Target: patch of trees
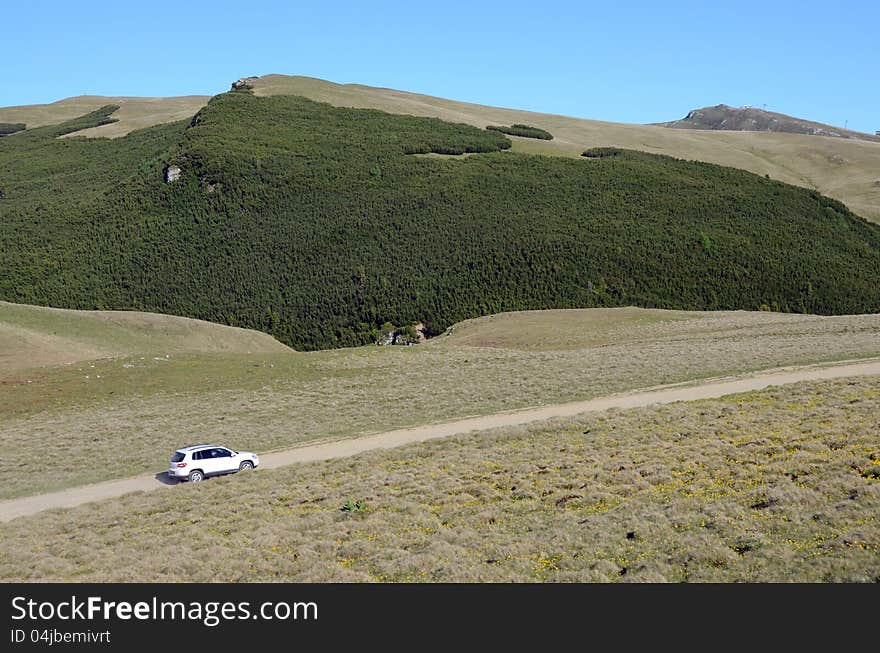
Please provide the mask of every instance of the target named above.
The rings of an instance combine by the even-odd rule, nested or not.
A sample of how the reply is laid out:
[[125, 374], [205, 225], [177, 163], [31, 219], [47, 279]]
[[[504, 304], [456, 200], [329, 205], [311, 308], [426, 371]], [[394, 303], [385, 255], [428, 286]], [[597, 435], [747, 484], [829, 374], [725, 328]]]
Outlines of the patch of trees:
[[26, 127], [25, 123], [6, 123], [0, 122], [0, 137], [6, 136], [20, 131], [24, 131]]
[[583, 152], [581, 156], [589, 158], [605, 158], [617, 156], [624, 152], [620, 148], [610, 147], [592, 147]]
[[483, 153], [496, 152], [511, 148], [511, 142], [501, 134], [485, 132], [461, 123], [457, 124], [447, 122], [434, 118], [419, 118], [419, 124], [409, 124], [409, 136], [402, 145], [404, 154], [423, 154], [432, 153], [454, 155], [469, 153]]
[[90, 128], [118, 122], [118, 118], [111, 117], [111, 114], [121, 108], [117, 105], [110, 104], [102, 107], [79, 118], [66, 122], [63, 127], [59, 127], [55, 132], [56, 137]]
[[[42, 143], [49, 139], [57, 138], [64, 135], [119, 121], [110, 115], [121, 108], [117, 105], [110, 104], [101, 107], [91, 112], [59, 124], [45, 126], [28, 130], [15, 140], [18, 147], [26, 147], [25, 141]], [[48, 154], [50, 159], [52, 155]]]
[[545, 140], [553, 140], [551, 132], [532, 126], [516, 123], [509, 126], [503, 126], [489, 125], [485, 129], [499, 132], [510, 135]]
[[[435, 334], [460, 320], [501, 311], [622, 305], [683, 309], [757, 309], [763, 305], [784, 311], [849, 314], [880, 311], [880, 229], [820, 194], [734, 169], [626, 150], [593, 162], [501, 152], [508, 140], [500, 133], [430, 119], [330, 106], [296, 97], [261, 97], [232, 91], [218, 96], [199, 112], [199, 120], [151, 127], [118, 139], [56, 139], [54, 135], [85, 122], [40, 128], [0, 142], [0, 175], [8, 197], [0, 203], [0, 300], [73, 308], [149, 310], [259, 329], [300, 350], [370, 344], [385, 325], [425, 324]], [[406, 156], [406, 151], [484, 152], [458, 161]], [[179, 165], [184, 173], [175, 184], [164, 184], [162, 172], [168, 165]]]

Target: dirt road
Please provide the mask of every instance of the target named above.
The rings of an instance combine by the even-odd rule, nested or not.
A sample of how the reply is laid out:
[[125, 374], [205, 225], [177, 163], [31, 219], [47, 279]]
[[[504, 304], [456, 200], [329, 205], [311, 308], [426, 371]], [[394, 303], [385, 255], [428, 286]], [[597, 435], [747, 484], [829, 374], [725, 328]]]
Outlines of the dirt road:
[[[880, 360], [875, 360], [823, 366], [809, 366], [771, 370], [738, 377], [652, 388], [583, 401], [489, 415], [392, 431], [351, 439], [308, 445], [261, 455], [261, 468], [275, 468], [296, 463], [318, 461], [355, 455], [369, 450], [387, 448], [474, 431], [517, 425], [559, 417], [566, 417], [613, 408], [632, 408], [657, 404], [713, 398], [801, 381], [880, 375]], [[116, 497], [138, 491], [150, 491], [169, 487], [163, 472], [73, 488], [57, 492], [0, 501], [0, 522], [54, 508], [63, 508]]]

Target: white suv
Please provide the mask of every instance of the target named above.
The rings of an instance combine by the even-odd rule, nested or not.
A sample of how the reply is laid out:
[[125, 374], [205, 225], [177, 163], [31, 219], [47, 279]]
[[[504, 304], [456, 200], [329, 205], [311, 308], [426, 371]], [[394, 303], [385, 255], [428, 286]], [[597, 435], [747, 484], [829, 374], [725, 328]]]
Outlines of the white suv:
[[183, 447], [176, 451], [171, 458], [167, 476], [173, 480], [188, 480], [194, 482], [202, 481], [206, 477], [253, 469], [259, 465], [258, 455], [250, 452], [239, 452], [221, 446], [210, 444]]

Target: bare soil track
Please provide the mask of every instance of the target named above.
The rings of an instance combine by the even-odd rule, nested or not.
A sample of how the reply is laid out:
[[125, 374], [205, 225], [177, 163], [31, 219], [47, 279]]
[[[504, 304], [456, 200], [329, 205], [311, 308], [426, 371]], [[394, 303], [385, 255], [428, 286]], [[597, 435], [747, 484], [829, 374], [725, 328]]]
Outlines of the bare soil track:
[[[634, 408], [657, 404], [706, 399], [763, 389], [769, 386], [808, 381], [860, 376], [880, 376], [880, 360], [873, 360], [821, 366], [817, 365], [769, 370], [739, 377], [657, 387], [588, 400], [469, 418], [385, 432], [359, 438], [321, 443], [266, 453], [261, 456], [261, 468], [274, 468], [292, 464], [352, 456], [369, 450], [387, 448], [475, 431], [485, 430], [617, 408]], [[132, 492], [156, 490], [170, 485], [164, 472], [76, 487], [57, 492], [31, 496], [0, 502], [0, 522], [55, 508], [64, 508], [117, 497]]]

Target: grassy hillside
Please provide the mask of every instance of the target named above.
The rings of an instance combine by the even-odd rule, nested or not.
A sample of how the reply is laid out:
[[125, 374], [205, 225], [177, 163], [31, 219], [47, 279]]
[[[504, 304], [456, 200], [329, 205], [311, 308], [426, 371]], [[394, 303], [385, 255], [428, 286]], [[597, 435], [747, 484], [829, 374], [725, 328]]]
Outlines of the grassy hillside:
[[40, 366], [50, 366], [92, 360], [125, 356], [206, 352], [270, 353], [286, 351], [286, 347], [266, 334], [189, 319], [147, 313], [100, 311], [77, 311], [21, 305], [0, 302], [0, 375]]
[[[554, 137], [553, 141], [513, 138], [513, 150], [578, 157], [585, 148], [600, 146], [613, 146], [732, 166], [786, 182], [814, 189], [842, 201], [858, 215], [880, 222], [880, 143], [793, 134], [676, 130], [656, 126], [623, 124], [477, 105], [396, 90], [351, 84], [339, 84], [307, 77], [268, 75], [250, 80], [258, 95], [294, 94], [340, 106], [382, 109], [389, 112], [434, 117], [471, 124], [482, 128], [490, 124], [524, 123], [548, 130]], [[584, 107], [581, 113], [589, 116], [591, 107]]]
[[690, 111], [684, 119], [660, 123], [656, 123], [660, 126], [679, 129], [697, 129], [747, 131], [780, 132], [865, 140], [880, 143], [880, 136], [858, 132], [751, 107], [732, 107], [722, 104]]
[[[139, 131], [120, 139], [55, 139], [56, 135], [108, 119], [111, 106], [71, 123], [31, 130], [0, 140], [0, 172], [5, 198], [0, 201], [0, 256], [6, 273], [0, 280], [0, 299], [71, 308], [148, 310], [263, 330], [299, 350], [370, 343], [381, 324], [424, 322], [435, 334], [461, 319], [507, 310], [630, 305], [684, 309], [768, 309], [817, 313], [880, 312], [880, 229], [852, 215], [843, 205], [822, 195], [732, 169], [634, 152], [600, 160], [575, 160], [503, 152], [510, 142], [499, 133], [436, 120], [333, 107], [294, 97], [257, 97], [244, 91], [217, 95], [193, 120]], [[462, 159], [410, 157], [409, 154], [483, 152]], [[165, 184], [163, 171], [170, 163], [182, 168], [181, 180]]]
[[119, 122], [92, 128], [79, 133], [83, 136], [117, 138], [136, 130], [160, 124], [190, 119], [211, 98], [207, 96], [186, 96], [161, 98], [139, 97], [78, 96], [47, 104], [7, 107], [0, 107], [0, 122], [25, 123], [28, 129], [44, 126], [58, 124], [90, 112], [108, 104], [119, 105], [119, 110], [115, 115]]
[[[415, 347], [366, 347], [304, 353], [244, 353], [239, 341], [238, 352], [176, 353], [168, 347], [181, 340], [172, 335], [134, 335], [128, 321], [122, 334], [91, 313], [81, 316], [22, 307], [5, 307], [6, 321], [44, 334], [63, 333], [78, 347], [94, 346], [101, 357], [108, 351], [129, 350], [129, 356], [51, 367], [20, 369], [0, 374], [0, 460], [17, 460], [17, 465], [0, 465], [0, 497], [5, 498], [118, 477], [164, 470], [170, 452], [185, 442], [220, 440], [238, 448], [261, 452], [325, 439], [346, 438], [434, 422], [585, 399], [635, 389], [789, 365], [880, 356], [880, 315], [829, 317], [766, 313], [692, 313], [628, 308], [516, 313], [472, 320], [455, 326], [449, 334]], [[143, 317], [165, 329], [179, 321], [162, 316]], [[0, 349], [0, 359], [15, 359], [17, 351]], [[96, 324], [93, 338], [80, 330]], [[119, 459], [119, 448], [126, 447], [130, 455]], [[17, 345], [0, 337], [0, 347]]]
[[880, 575], [880, 465], [876, 437], [880, 400], [878, 378], [795, 385], [716, 400], [608, 413], [520, 429], [458, 437], [334, 461], [267, 470], [20, 519], [3, 525], [0, 541], [0, 578], [5, 581], [176, 581], [285, 581], [676, 582], [875, 582]]

